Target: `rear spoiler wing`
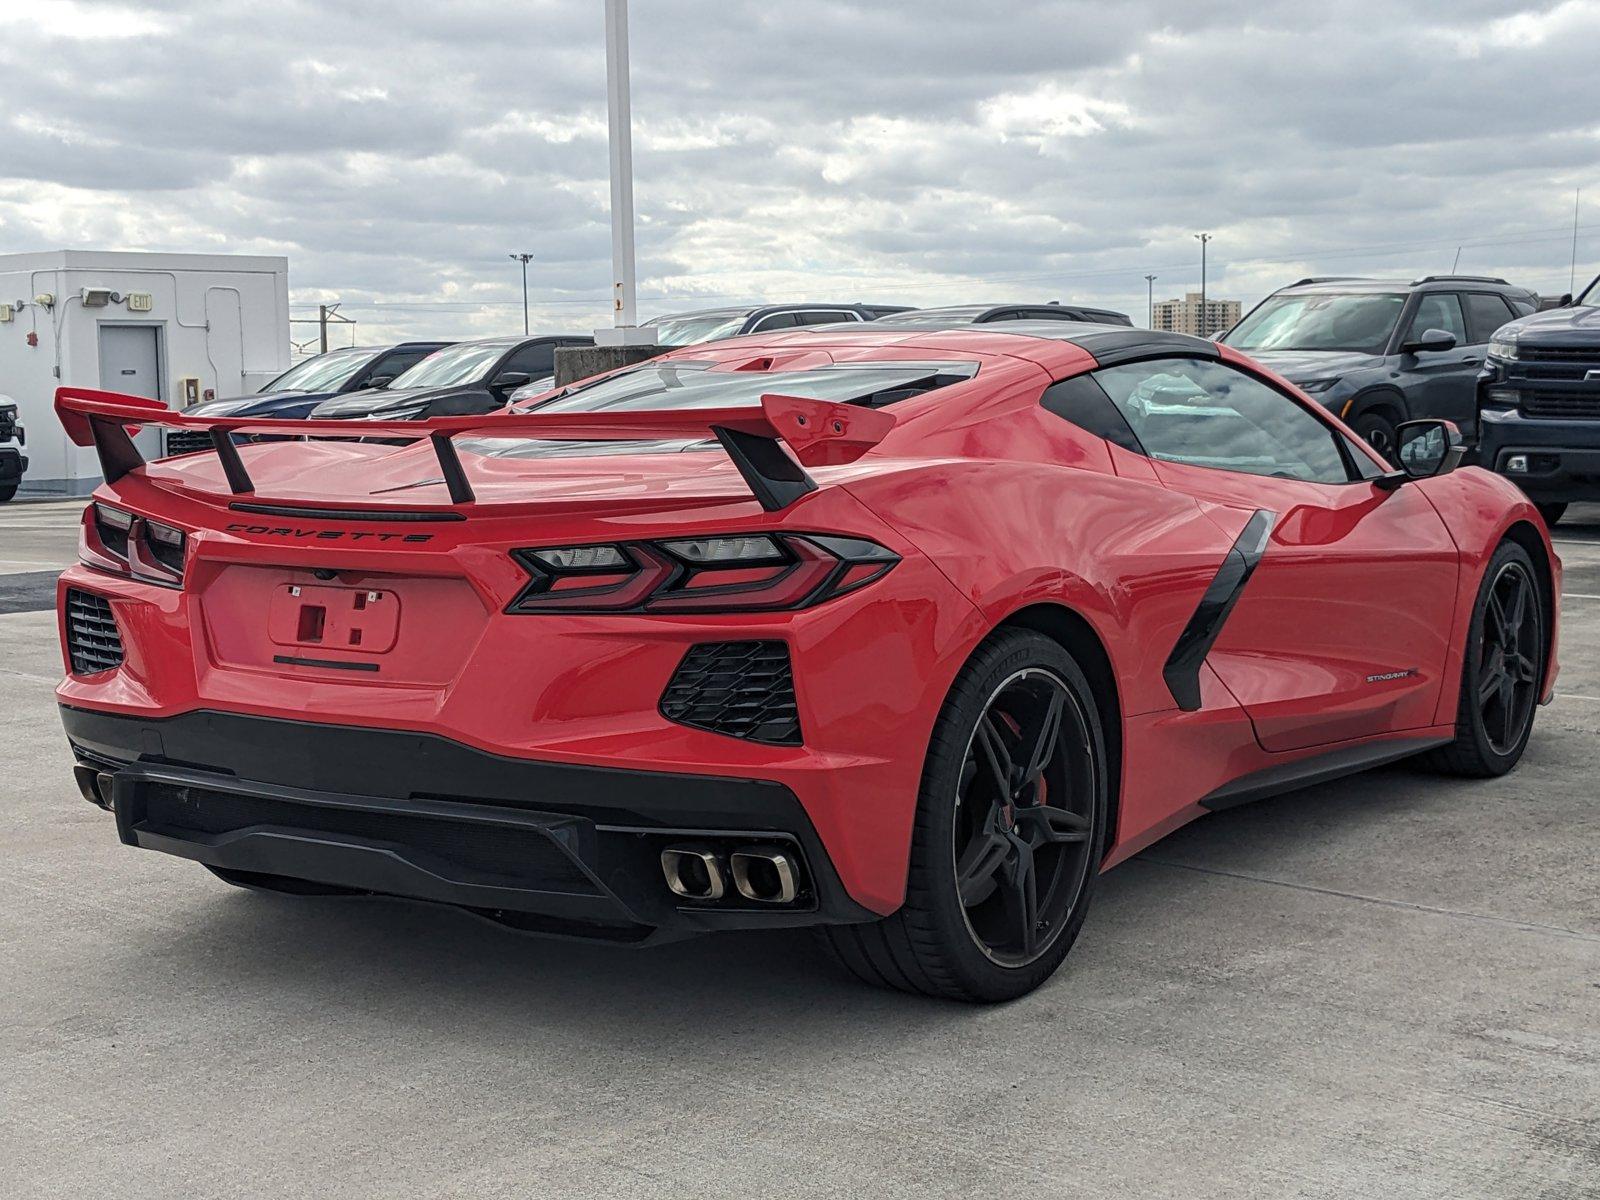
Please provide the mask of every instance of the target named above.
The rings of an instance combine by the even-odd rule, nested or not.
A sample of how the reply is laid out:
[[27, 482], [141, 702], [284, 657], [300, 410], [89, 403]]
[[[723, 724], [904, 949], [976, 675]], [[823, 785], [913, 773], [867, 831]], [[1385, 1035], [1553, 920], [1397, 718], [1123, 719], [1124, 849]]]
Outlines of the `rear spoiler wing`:
[[[476, 498], [453, 442], [460, 435], [585, 440], [672, 439], [711, 435], [720, 443], [764, 509], [777, 512], [818, 488], [805, 466], [852, 462], [881, 441], [896, 422], [890, 413], [842, 403], [774, 394], [761, 396], [759, 407], [715, 408], [606, 413], [496, 413], [412, 421], [287, 420], [266, 418], [186, 416], [148, 398], [91, 389], [63, 387], [56, 390], [54, 408], [70, 439], [77, 445], [95, 447], [106, 482], [113, 483], [145, 463], [129, 432], [150, 425], [208, 433], [234, 494], [252, 494], [255, 489], [232, 435], [237, 434], [429, 440], [454, 505], [472, 503]], [[786, 443], [794, 458], [779, 445]]]

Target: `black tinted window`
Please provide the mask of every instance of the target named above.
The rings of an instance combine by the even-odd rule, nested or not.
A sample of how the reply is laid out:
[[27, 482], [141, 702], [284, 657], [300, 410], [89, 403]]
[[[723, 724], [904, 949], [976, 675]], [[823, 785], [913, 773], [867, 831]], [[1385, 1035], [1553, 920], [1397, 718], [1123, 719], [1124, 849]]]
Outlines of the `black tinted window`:
[[514, 353], [501, 368], [501, 372], [525, 372], [535, 379], [550, 374], [554, 371], [554, 346], [550, 344], [524, 346]]
[[1470, 293], [1465, 296], [1468, 324], [1472, 344], [1486, 344], [1498, 328], [1513, 319], [1513, 313], [1507, 302], [1499, 295], [1480, 293]]
[[799, 322], [795, 313], [781, 313], [771, 315], [761, 319], [753, 328], [752, 332], [760, 332], [795, 327]]
[[1143, 453], [1143, 449], [1122, 413], [1091, 375], [1079, 375], [1051, 385], [1044, 392], [1040, 402], [1046, 410], [1100, 437], [1132, 451]]
[[389, 353], [374, 367], [373, 374], [396, 376], [408, 369], [432, 353], [433, 349], [409, 349]]
[[797, 323], [803, 325], [814, 325], [829, 324], [856, 320], [856, 315], [848, 311], [834, 310], [810, 310], [797, 315]]
[[1351, 479], [1332, 428], [1288, 396], [1228, 365], [1195, 359], [1159, 359], [1103, 369], [1093, 373], [1149, 456], [1174, 462], [1257, 475], [1278, 476], [1318, 483], [1346, 483]]
[[1453, 293], [1429, 293], [1421, 296], [1408, 336], [1408, 340], [1421, 338], [1427, 331], [1437, 329], [1453, 334], [1458, 345], [1469, 344], [1459, 296]]

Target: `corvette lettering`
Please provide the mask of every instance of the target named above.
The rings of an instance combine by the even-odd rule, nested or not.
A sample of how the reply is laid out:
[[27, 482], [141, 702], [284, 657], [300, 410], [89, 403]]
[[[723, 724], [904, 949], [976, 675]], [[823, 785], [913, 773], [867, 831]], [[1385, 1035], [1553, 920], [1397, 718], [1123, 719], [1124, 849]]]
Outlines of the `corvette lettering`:
[[432, 540], [434, 535], [425, 533], [399, 533], [334, 530], [317, 530], [294, 527], [276, 527], [232, 523], [225, 527], [226, 531], [261, 536], [271, 536], [307, 540], [345, 540], [355, 541], [368, 540], [379, 542], [422, 543]]

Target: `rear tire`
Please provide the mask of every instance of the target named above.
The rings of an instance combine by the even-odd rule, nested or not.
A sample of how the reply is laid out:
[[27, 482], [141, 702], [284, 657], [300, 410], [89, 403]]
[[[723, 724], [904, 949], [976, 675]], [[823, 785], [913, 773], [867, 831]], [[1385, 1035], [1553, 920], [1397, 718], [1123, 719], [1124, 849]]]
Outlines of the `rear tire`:
[[1444, 773], [1477, 778], [1497, 777], [1510, 771], [1522, 757], [1530, 735], [1543, 683], [1549, 643], [1539, 574], [1526, 550], [1509, 540], [1498, 547], [1486, 570], [1474, 605], [1465, 648], [1454, 741], [1424, 757], [1426, 764]]
[[1568, 507], [1566, 502], [1560, 503], [1541, 503], [1534, 505], [1549, 528], [1554, 528], [1564, 515]]
[[843, 965], [868, 984], [974, 1003], [1010, 1000], [1035, 989], [1057, 969], [1081, 930], [1104, 851], [1108, 803], [1105, 741], [1092, 690], [1079, 665], [1060, 645], [1035, 631], [1005, 630], [986, 639], [960, 673], [937, 720], [925, 765], [912, 837], [905, 904], [891, 916], [869, 924], [824, 927], [823, 938]]

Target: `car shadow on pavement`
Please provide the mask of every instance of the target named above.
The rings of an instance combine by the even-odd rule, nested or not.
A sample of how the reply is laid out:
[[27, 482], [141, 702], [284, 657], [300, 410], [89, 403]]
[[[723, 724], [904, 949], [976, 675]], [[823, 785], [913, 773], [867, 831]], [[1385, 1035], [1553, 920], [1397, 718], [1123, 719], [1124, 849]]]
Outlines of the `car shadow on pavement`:
[[[164, 870], [187, 873], [168, 912], [178, 923], [140, 925], [120, 946], [146, 965], [153, 956], [164, 964], [156, 976], [129, 963], [129, 987], [164, 978], [180, 989], [199, 978], [227, 993], [229, 1003], [280, 1005], [298, 995], [315, 1003], [404, 1015], [421, 996], [431, 1009], [474, 1014], [483, 1026], [563, 1023], [614, 1038], [619, 1028], [671, 1030], [694, 1037], [708, 1011], [728, 1020], [838, 1033], [841, 1008], [858, 1018], [917, 1010], [919, 1023], [959, 1023], [978, 1009], [868, 988], [837, 966], [809, 930], [724, 933], [635, 950], [520, 934], [460, 912], [402, 901], [289, 897], [236, 890], [185, 863], [161, 863]], [[1347, 836], [1363, 826], [1393, 821], [1411, 804], [1427, 804], [1412, 772], [1396, 768], [1207, 818], [1174, 835], [1149, 854], [1186, 863], [1225, 862], [1229, 871], [1271, 871], [1284, 844], [1318, 840], [1333, 826]], [[1204, 885], [1170, 880], [1158, 885], [1137, 860], [1102, 877], [1094, 913], [1061, 978], [1095, 970], [1113, 949], [1120, 930], [1166, 920], [1174, 889]]]

